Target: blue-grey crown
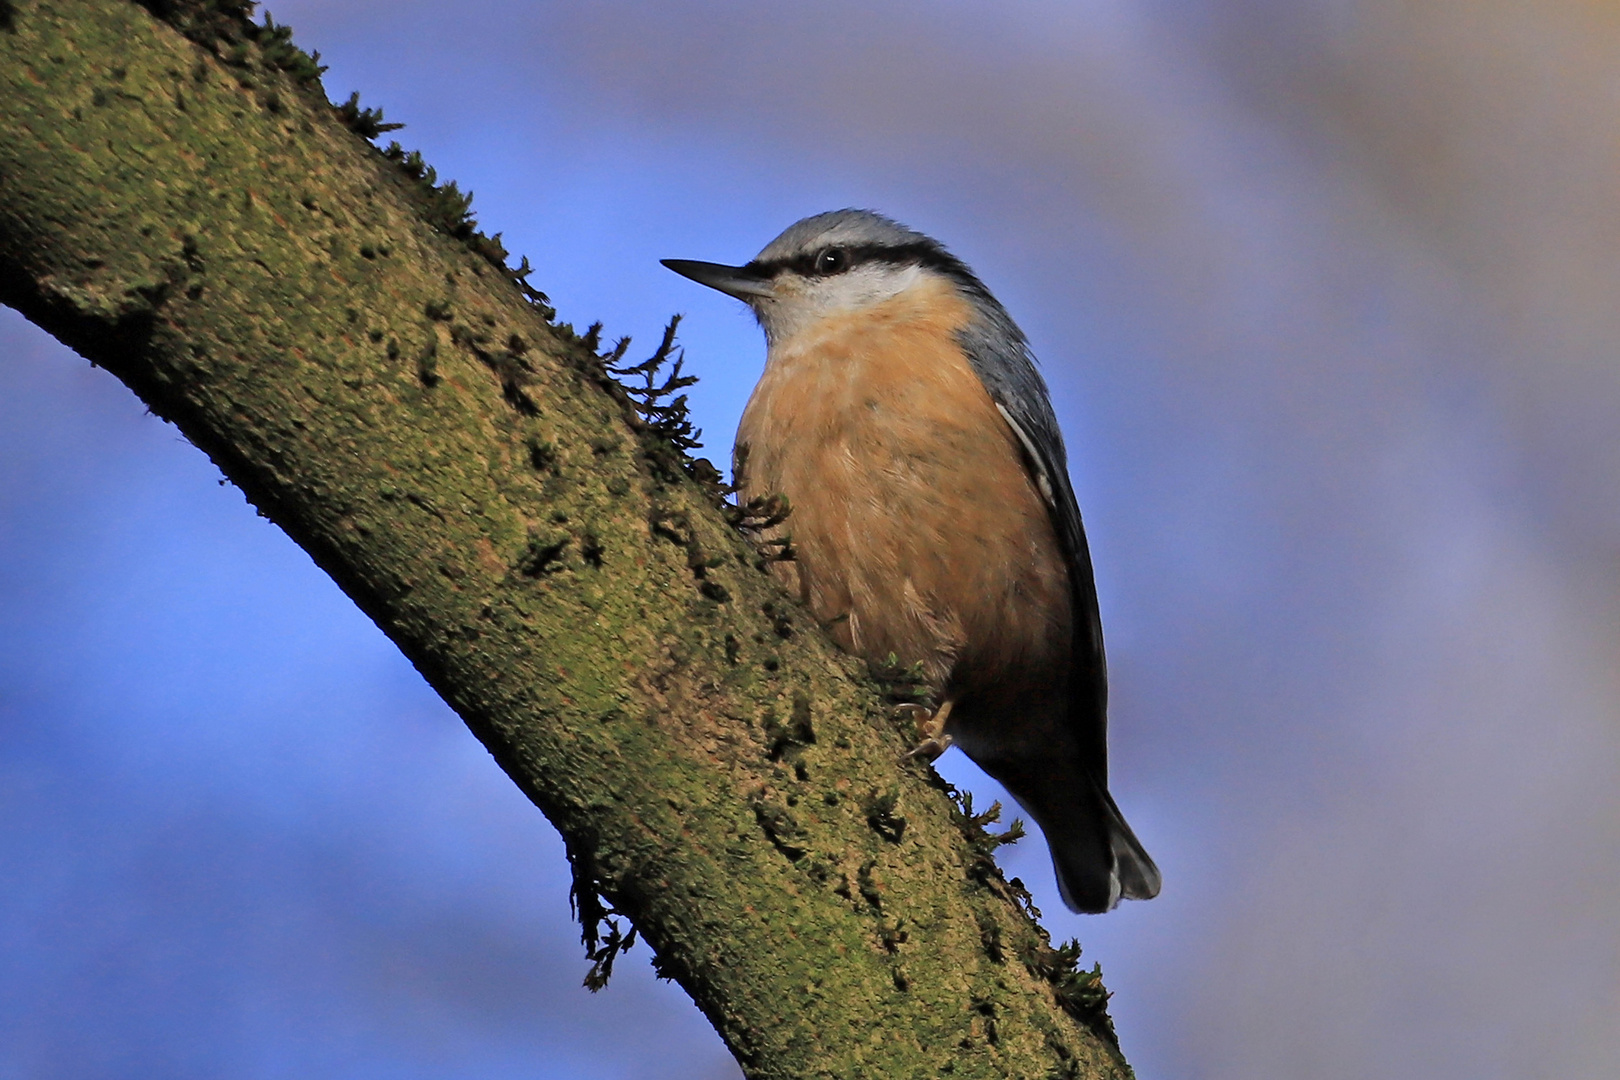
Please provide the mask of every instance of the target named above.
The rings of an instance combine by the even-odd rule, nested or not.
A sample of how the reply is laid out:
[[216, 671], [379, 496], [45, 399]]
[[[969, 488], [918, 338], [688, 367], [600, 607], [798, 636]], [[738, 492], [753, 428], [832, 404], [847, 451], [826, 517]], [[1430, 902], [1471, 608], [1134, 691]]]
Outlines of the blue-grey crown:
[[969, 268], [937, 241], [872, 210], [844, 209], [810, 216], [795, 223], [768, 244], [748, 266], [748, 270], [768, 278], [786, 269], [808, 274], [815, 269], [817, 255], [836, 248], [846, 256], [839, 264], [847, 269], [871, 262], [922, 266], [951, 278], [974, 300], [999, 309], [993, 297]]
[[883, 215], [864, 209], [842, 209], [809, 216], [793, 224], [767, 245], [756, 258], [755, 263], [787, 263], [801, 255], [828, 247], [894, 249], [911, 249], [944, 255], [946, 250], [938, 242]]

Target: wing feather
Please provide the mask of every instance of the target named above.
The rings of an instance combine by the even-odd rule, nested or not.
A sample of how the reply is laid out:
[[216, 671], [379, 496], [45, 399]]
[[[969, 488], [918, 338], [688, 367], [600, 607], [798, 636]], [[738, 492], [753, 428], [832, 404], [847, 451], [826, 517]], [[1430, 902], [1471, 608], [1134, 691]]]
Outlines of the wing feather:
[[1031, 479], [1047, 505], [1070, 573], [1074, 635], [1072, 665], [1070, 722], [1097, 780], [1106, 788], [1107, 767], [1106, 734], [1107, 681], [1106, 663], [1094, 573], [1078, 504], [1068, 473], [1064, 444], [1045, 384], [1021, 332], [994, 300], [978, 305], [982, 317], [962, 332], [962, 342], [970, 362], [1024, 450]]

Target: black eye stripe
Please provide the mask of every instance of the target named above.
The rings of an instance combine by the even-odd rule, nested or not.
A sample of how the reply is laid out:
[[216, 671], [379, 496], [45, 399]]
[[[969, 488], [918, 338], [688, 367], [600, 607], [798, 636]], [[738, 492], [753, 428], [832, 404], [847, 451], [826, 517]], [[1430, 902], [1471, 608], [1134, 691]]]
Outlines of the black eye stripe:
[[829, 251], [836, 250], [844, 254], [844, 265], [838, 272], [846, 272], [864, 264], [879, 263], [898, 267], [919, 266], [934, 270], [954, 279], [971, 292], [982, 293], [985, 287], [960, 260], [933, 242], [924, 242], [902, 245], [836, 245], [798, 254], [788, 259], [758, 260], [749, 263], [747, 269], [764, 279], [772, 278], [785, 271], [790, 271], [806, 277], [818, 276], [817, 260]]

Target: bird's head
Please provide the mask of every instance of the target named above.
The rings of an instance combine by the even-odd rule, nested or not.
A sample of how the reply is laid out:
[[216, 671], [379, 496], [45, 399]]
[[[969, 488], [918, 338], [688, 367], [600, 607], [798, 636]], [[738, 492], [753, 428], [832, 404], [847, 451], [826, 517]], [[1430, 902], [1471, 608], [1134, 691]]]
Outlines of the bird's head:
[[774, 239], [752, 261], [740, 266], [680, 259], [661, 260], [669, 269], [746, 302], [758, 318], [770, 343], [783, 341], [829, 316], [847, 314], [889, 299], [931, 278], [944, 277], [973, 297], [989, 296], [970, 270], [936, 241], [869, 210], [844, 209], [803, 218]]

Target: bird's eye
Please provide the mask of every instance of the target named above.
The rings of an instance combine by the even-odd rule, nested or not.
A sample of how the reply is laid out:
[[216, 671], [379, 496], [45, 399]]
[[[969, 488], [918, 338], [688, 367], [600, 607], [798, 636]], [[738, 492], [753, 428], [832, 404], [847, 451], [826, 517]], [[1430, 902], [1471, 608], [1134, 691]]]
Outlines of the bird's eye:
[[836, 274], [846, 269], [848, 262], [847, 253], [841, 248], [829, 248], [819, 253], [815, 258], [814, 267], [816, 273], [822, 275]]

